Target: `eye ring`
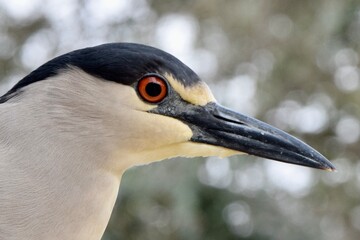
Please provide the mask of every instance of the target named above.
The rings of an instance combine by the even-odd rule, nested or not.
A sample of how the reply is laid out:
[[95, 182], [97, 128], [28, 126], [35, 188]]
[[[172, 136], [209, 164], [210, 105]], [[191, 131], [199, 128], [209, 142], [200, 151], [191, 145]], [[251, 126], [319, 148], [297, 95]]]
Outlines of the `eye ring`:
[[150, 75], [151, 76], [146, 76], [139, 80], [137, 87], [138, 94], [146, 101], [150, 103], [158, 103], [160, 102], [167, 96], [168, 92], [168, 86], [165, 80], [158, 76]]

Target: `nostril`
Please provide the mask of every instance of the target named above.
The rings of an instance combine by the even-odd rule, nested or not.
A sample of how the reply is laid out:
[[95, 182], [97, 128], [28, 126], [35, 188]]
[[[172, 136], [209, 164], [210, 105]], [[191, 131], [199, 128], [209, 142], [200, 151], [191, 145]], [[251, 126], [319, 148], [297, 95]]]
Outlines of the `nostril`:
[[213, 116], [218, 119], [224, 121], [233, 123], [235, 124], [246, 125], [248, 125], [242, 122], [237, 119], [233, 118], [230, 116], [223, 116], [219, 114], [215, 113], [214, 112]]

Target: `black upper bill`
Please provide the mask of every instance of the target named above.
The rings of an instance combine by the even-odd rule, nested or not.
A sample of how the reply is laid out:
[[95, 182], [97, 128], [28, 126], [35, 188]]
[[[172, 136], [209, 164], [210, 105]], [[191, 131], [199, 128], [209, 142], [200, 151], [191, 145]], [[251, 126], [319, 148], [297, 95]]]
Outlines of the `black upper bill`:
[[333, 171], [335, 168], [327, 159], [314, 149], [300, 140], [278, 129], [256, 119], [234, 112], [215, 103], [210, 103], [204, 106], [193, 106], [191, 110], [182, 112], [178, 117], [187, 123], [193, 131], [193, 136], [191, 141], [219, 146], [239, 151], [253, 155], [293, 164]]

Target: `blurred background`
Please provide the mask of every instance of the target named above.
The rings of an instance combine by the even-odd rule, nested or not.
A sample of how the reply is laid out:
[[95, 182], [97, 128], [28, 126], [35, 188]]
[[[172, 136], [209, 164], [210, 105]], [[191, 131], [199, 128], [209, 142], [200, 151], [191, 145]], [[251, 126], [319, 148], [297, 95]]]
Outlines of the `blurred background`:
[[308, 0], [296, 1], [274, 0], [230, 0], [226, 1], [206, 0], [191, 1], [187, 0], [168, 1], [154, 0], [47, 0], [0, 0], [0, 94], [4, 93], [19, 80], [37, 67], [55, 56], [76, 49], [108, 42], [136, 42], [156, 46], [175, 55], [199, 74], [209, 85], [220, 103], [241, 112], [258, 118], [291, 133], [307, 142], [328, 157], [336, 165], [338, 172], [332, 173], [289, 165], [245, 155], [222, 159], [214, 158], [183, 159], [179, 158], [129, 169], [123, 177], [116, 207], [103, 240], [128, 239], [223, 239], [285, 239], [289, 240], [318, 239], [360, 239], [360, 149], [359, 145], [360, 127], [360, 73], [359, 69], [360, 29], [360, 0]]

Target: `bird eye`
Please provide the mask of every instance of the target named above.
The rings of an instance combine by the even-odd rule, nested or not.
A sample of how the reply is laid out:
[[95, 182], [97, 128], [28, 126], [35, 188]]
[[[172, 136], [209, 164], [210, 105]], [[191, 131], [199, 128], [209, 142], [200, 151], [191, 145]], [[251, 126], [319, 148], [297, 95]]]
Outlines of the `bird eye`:
[[140, 96], [146, 101], [152, 103], [157, 103], [161, 101], [166, 97], [167, 93], [167, 85], [165, 81], [159, 77], [155, 76], [147, 76], [143, 78], [138, 82], [138, 84], [137, 89]]

